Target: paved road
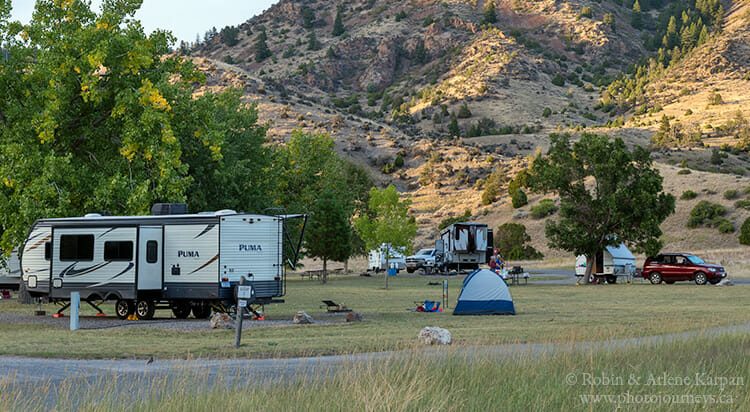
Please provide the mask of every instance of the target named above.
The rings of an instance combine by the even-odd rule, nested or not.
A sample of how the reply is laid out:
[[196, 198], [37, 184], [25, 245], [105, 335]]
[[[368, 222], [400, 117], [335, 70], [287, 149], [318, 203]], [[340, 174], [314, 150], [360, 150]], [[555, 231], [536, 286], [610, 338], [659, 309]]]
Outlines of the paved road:
[[[127, 402], [137, 397], [158, 396], [161, 390], [168, 390], [169, 382], [181, 383], [188, 382], [198, 391], [219, 387], [270, 385], [280, 382], [291, 383], [301, 378], [327, 379], [343, 370], [351, 370], [352, 366], [374, 361], [388, 362], [411, 354], [407, 351], [306, 358], [282, 359], [166, 360], [155, 360], [150, 363], [144, 360], [88, 360], [48, 359], [0, 356], [0, 376], [13, 384], [13, 392], [24, 397], [44, 397], [45, 409], [54, 409], [61, 396], [75, 404], [83, 400], [99, 399], [98, 388], [115, 381], [120, 389], [114, 396], [116, 402]], [[750, 334], [750, 323], [671, 334], [604, 341], [576, 343], [507, 344], [503, 345], [460, 348], [455, 349], [459, 356], [494, 356], [499, 360], [524, 356], [536, 356], [594, 350], [614, 350], [681, 341], [698, 336], [717, 336], [730, 333]], [[430, 348], [425, 351], [430, 356], [442, 357], [450, 353], [437, 348]], [[158, 382], [167, 382], [167, 388], [163, 388]], [[54, 390], [39, 390], [46, 387]]]

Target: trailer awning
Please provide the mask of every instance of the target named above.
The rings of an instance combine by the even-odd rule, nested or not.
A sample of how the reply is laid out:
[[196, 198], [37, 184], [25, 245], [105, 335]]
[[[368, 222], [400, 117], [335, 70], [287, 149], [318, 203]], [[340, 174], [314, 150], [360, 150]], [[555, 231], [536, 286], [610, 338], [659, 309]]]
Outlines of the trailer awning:
[[629, 263], [633, 264], [635, 260], [634, 256], [624, 244], [621, 244], [617, 246], [606, 246], [607, 251], [612, 255], [614, 266], [623, 266]]

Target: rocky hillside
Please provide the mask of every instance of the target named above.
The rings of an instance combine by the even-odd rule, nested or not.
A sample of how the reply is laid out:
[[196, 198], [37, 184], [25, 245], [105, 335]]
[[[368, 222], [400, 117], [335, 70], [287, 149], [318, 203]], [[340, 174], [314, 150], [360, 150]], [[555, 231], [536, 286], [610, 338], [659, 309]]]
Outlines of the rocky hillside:
[[[687, 187], [730, 208], [729, 219], [738, 227], [749, 213], [721, 195], [731, 187], [741, 192], [750, 185], [747, 150], [731, 150], [742, 138], [741, 118], [750, 118], [750, 88], [749, 1], [712, 1], [713, 16], [721, 15], [695, 48], [667, 52], [673, 61], [658, 65], [665, 51], [658, 50], [662, 33], [667, 47], [673, 28], [665, 23], [676, 4], [694, 2], [642, 1], [644, 11], [634, 16], [633, 1], [539, 1], [429, 0], [402, 1], [360, 0], [336, 3], [311, 0], [283, 0], [238, 27], [225, 28], [210, 35], [189, 53], [210, 78], [204, 89], [243, 88], [247, 102], [257, 102], [262, 121], [270, 121], [269, 139], [282, 142], [294, 128], [332, 134], [340, 153], [368, 167], [375, 180], [411, 194], [420, 228], [418, 243], [429, 243], [440, 220], [470, 211], [473, 219], [497, 225], [510, 221], [525, 223], [535, 246], [550, 255], [543, 233], [544, 220], [531, 219], [527, 213], [543, 196], [529, 196], [530, 206], [514, 210], [504, 189], [493, 203], [483, 204], [484, 183], [493, 173], [503, 186], [528, 164], [529, 157], [546, 147], [548, 133], [592, 131], [620, 136], [631, 144], [650, 145], [666, 119], [670, 129], [654, 146], [654, 156], [667, 180], [665, 186], [678, 197]], [[693, 203], [678, 201], [678, 212], [665, 223], [665, 241], [676, 248], [703, 248], [706, 238], [717, 239], [713, 248], [738, 248], [737, 233], [720, 234], [715, 228], [687, 230], [684, 225]], [[684, 34], [700, 13], [691, 9], [679, 21]], [[679, 166], [692, 168], [693, 174], [677, 174]]]

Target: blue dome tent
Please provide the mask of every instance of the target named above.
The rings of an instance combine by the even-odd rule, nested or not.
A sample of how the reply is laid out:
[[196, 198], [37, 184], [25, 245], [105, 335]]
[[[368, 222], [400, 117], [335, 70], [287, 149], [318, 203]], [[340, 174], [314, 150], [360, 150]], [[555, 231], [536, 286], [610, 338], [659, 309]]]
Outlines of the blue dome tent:
[[501, 276], [494, 272], [486, 269], [478, 269], [467, 276], [463, 283], [462, 290], [458, 298], [457, 304], [452, 315], [475, 315], [498, 314], [508, 314], [515, 315], [514, 305], [506, 283]]

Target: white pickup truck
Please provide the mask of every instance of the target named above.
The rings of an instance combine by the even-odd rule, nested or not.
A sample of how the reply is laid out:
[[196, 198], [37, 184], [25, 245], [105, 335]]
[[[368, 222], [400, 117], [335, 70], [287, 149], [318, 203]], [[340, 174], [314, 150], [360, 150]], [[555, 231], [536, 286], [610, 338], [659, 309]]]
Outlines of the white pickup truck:
[[405, 263], [407, 272], [412, 273], [418, 269], [423, 269], [426, 271], [431, 271], [431, 269], [435, 267], [436, 255], [435, 249], [432, 248], [428, 249], [422, 249], [418, 251], [415, 255], [408, 256]]

